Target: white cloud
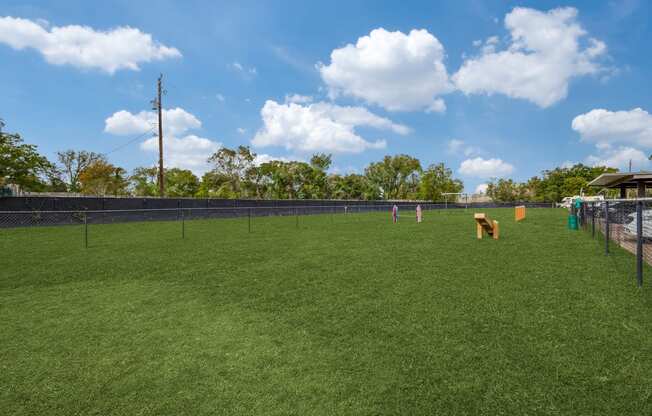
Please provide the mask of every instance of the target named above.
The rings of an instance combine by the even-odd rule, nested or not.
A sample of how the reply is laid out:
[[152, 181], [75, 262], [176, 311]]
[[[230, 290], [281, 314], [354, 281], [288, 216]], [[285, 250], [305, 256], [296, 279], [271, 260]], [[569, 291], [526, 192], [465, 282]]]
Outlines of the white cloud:
[[513, 98], [527, 99], [541, 107], [547, 107], [559, 101], [567, 96], [569, 81], [574, 77], [590, 74], [595, 74], [603, 70], [597, 59], [606, 54], [606, 44], [594, 38], [586, 38], [587, 32], [576, 22], [577, 10], [569, 7], [553, 9], [547, 12], [517, 7], [505, 16], [505, 25], [511, 34], [511, 43], [506, 49], [496, 52], [495, 48], [499, 38], [492, 37], [487, 40], [480, 56], [466, 60], [460, 69], [452, 77], [456, 87], [466, 94], [486, 93], [485, 94], [501, 93]]
[[609, 147], [601, 149], [598, 155], [591, 155], [587, 157], [586, 162], [588, 165], [595, 166], [601, 166], [614, 167], [623, 170], [628, 170], [630, 159], [632, 163], [632, 171], [650, 168], [650, 161], [645, 153], [640, 150], [630, 147], [620, 146], [620, 147], [613, 149]]
[[[205, 138], [194, 135], [189, 135], [179, 138], [172, 136], [164, 136], [164, 154], [167, 167], [177, 167], [190, 170], [200, 175], [209, 170], [209, 166], [207, 162], [208, 157], [215, 152], [221, 147], [221, 143]], [[153, 137], [141, 143], [141, 149], [152, 153], [158, 153], [158, 137]]]
[[268, 100], [261, 110], [261, 115], [264, 125], [256, 134], [252, 142], [255, 147], [281, 146], [287, 149], [302, 152], [323, 151], [337, 153], [360, 153], [367, 149], [385, 148], [386, 144], [385, 140], [368, 141], [357, 134], [355, 130], [357, 126], [365, 126], [383, 130], [387, 130], [403, 135], [410, 133], [410, 129], [406, 126], [394, 123], [390, 120], [376, 115], [361, 107], [347, 107], [321, 102], [311, 104], [304, 106], [296, 103], [280, 104], [272, 100]]
[[475, 189], [474, 194], [486, 194], [488, 186], [488, 184], [486, 183], [481, 183], [483, 184], [479, 184]]
[[285, 98], [285, 103], [290, 103], [305, 104], [310, 103], [313, 101], [313, 97], [311, 96], [295, 94], [291, 94], [293, 95], [286, 95]]
[[468, 157], [482, 153], [481, 149], [474, 146], [468, 145], [462, 140], [457, 139], [453, 139], [448, 142], [448, 153], [455, 155], [462, 155]]
[[458, 169], [460, 173], [467, 176], [483, 178], [502, 177], [510, 174], [514, 171], [514, 167], [510, 164], [498, 158], [484, 159], [480, 157], [476, 157], [476, 158], [464, 160]]
[[379, 105], [390, 111], [426, 110], [438, 112], [445, 111], [445, 103], [436, 96], [452, 91], [444, 61], [445, 55], [444, 48], [437, 38], [425, 30], [411, 30], [407, 35], [399, 31], [391, 32], [379, 27], [366, 36], [360, 37], [357, 42], [332, 51], [330, 65], [317, 64], [323, 81], [328, 85], [330, 98], [344, 95], [360, 98], [370, 103]]
[[29, 48], [39, 51], [48, 63], [56, 65], [70, 65], [80, 68], [93, 68], [112, 74], [121, 69], [140, 70], [140, 63], [181, 57], [181, 53], [175, 48], [166, 46], [154, 41], [151, 35], [127, 26], [119, 27], [106, 31], [99, 31], [87, 26], [72, 25], [59, 27], [55, 26], [50, 27], [42, 22], [8, 16], [0, 18], [0, 43], [4, 43], [17, 50]]
[[[143, 133], [157, 126], [157, 114], [152, 111], [142, 111], [136, 114], [121, 110], [108, 117], [105, 121], [105, 132], [116, 135], [126, 135]], [[164, 135], [171, 135], [178, 136], [188, 131], [188, 130], [201, 128], [201, 122], [193, 115], [178, 107], [173, 109], [163, 109], [163, 119]]]
[[642, 146], [648, 148], [652, 147], [652, 115], [640, 108], [636, 108], [629, 111], [617, 111], [613, 112], [605, 109], [594, 109], [584, 114], [575, 117], [572, 122], [572, 128], [580, 134], [583, 141], [592, 142], [599, 144], [621, 143]]
[[[163, 110], [164, 142], [164, 155], [166, 167], [177, 167], [185, 169], [189, 169], [198, 174], [203, 173], [209, 169], [207, 158], [221, 147], [221, 143], [192, 134], [188, 134], [189, 131], [201, 128], [201, 122], [197, 117], [181, 108]], [[115, 135], [128, 135], [144, 133], [154, 128], [158, 122], [156, 112], [142, 111], [136, 114], [123, 110], [115, 113], [105, 120], [105, 132]], [[142, 142], [140, 146], [142, 150], [149, 152], [158, 152], [158, 138], [156, 135]]]
[[246, 129], [240, 127], [236, 129], [237, 132], [242, 135], [246, 133]]
[[295, 160], [299, 160], [296, 158], [279, 157], [266, 154], [257, 154], [254, 160], [254, 165], [259, 166], [264, 163], [275, 161], [289, 162]]

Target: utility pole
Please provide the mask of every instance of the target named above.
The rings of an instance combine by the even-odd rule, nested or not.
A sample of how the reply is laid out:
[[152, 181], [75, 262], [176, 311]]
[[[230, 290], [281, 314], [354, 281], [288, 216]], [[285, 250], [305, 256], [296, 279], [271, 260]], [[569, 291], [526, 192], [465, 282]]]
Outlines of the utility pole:
[[158, 113], [158, 134], [159, 156], [158, 183], [159, 181], [159, 196], [164, 198], [165, 192], [164, 175], [163, 152], [163, 133], [162, 110], [162, 81], [163, 75], [161, 74], [157, 81], [157, 98], [155, 99], [154, 106]]

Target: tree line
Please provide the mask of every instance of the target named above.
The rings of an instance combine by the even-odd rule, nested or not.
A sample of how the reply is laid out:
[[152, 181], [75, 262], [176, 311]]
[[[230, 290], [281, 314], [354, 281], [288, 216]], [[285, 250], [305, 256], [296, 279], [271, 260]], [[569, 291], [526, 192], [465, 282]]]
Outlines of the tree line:
[[[176, 168], [164, 169], [166, 197], [183, 197], [265, 199], [355, 199], [359, 200], [396, 199], [443, 201], [446, 193], [461, 193], [464, 185], [443, 162], [424, 167], [418, 159], [404, 154], [385, 156], [382, 160], [370, 163], [361, 174], [352, 173], [343, 175], [328, 172], [332, 162], [331, 154], [315, 153], [308, 162], [275, 160], [257, 164], [255, 154], [248, 146], [240, 146], [234, 149], [223, 147], [206, 158], [211, 168], [200, 178], [189, 170]], [[110, 163], [105, 155], [88, 151], [67, 150], [58, 152], [54, 163], [39, 153], [36, 146], [25, 143], [19, 134], [3, 133], [0, 119], [0, 188], [13, 185], [30, 192], [66, 192], [102, 196], [158, 196], [158, 167], [137, 167], [130, 174], [123, 168]], [[602, 173], [617, 170], [604, 167], [592, 167], [579, 164], [571, 167], [561, 167], [542, 172], [541, 178], [536, 176], [521, 184], [509, 179], [497, 179], [489, 182], [486, 193], [495, 202], [529, 201], [558, 201], [565, 196], [577, 195], [581, 190], [590, 195], [594, 190], [587, 187], [588, 182]]]

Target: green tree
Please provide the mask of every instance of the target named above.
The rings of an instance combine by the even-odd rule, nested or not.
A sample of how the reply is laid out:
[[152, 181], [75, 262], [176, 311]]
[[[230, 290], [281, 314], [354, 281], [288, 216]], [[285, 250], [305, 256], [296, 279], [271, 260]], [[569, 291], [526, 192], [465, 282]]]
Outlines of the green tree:
[[349, 174], [344, 176], [336, 175], [331, 175], [328, 179], [329, 183], [330, 197], [334, 199], [372, 200], [380, 199], [379, 188], [370, 183], [366, 176], [357, 174]]
[[166, 169], [165, 172], [166, 194], [171, 197], [190, 197], [195, 195], [199, 190], [200, 183], [198, 178], [191, 171], [177, 168], [170, 169]]
[[63, 174], [63, 179], [67, 186], [68, 192], [80, 192], [80, 187], [79, 176], [82, 171], [98, 160], [102, 160], [106, 161], [104, 157], [100, 154], [82, 150], [80, 151], [70, 150], [57, 152], [57, 157], [58, 161], [61, 165], [61, 170]]
[[53, 164], [48, 161], [47, 158], [39, 154], [35, 145], [25, 144], [19, 134], [11, 134], [3, 132], [4, 122], [0, 122], [0, 186], [12, 184], [19, 186], [22, 190], [35, 192], [47, 190], [48, 186], [48, 180], [51, 182], [56, 182], [56, 170]]
[[[209, 157], [208, 162], [213, 164], [212, 176], [207, 179], [219, 179], [221, 189], [220, 193], [229, 195], [234, 198], [243, 197], [248, 197], [246, 191], [252, 188], [243, 183], [247, 178], [249, 170], [253, 168], [256, 155], [246, 146], [240, 146], [236, 149], [231, 149], [223, 147]], [[202, 193], [207, 192], [217, 192], [219, 191], [210, 187], [215, 185], [207, 184], [208, 189], [202, 189]]]
[[601, 166], [591, 167], [581, 164], [577, 164], [570, 167], [558, 167], [554, 169], [543, 171], [541, 178], [536, 177], [529, 179], [528, 184], [534, 200], [540, 201], [559, 202], [563, 197], [577, 195], [581, 192], [587, 195], [593, 195], [599, 190], [588, 186], [588, 183], [603, 173], [617, 172], [618, 169]]
[[421, 175], [419, 185], [419, 198], [425, 200], [436, 201], [440, 201], [444, 200], [444, 193], [460, 193], [464, 187], [463, 182], [458, 179], [454, 179], [452, 170], [442, 163], [430, 165]]
[[515, 182], [511, 179], [500, 179], [496, 180], [493, 180], [488, 183], [487, 190], [487, 195], [495, 202], [513, 202], [519, 200], [522, 190], [518, 183]]
[[93, 162], [80, 172], [79, 176], [80, 188], [81, 192], [88, 195], [95, 195], [99, 196], [108, 195], [122, 195], [126, 194], [128, 183], [125, 177], [126, 172], [123, 168], [114, 166], [102, 158]]
[[158, 196], [158, 167], [138, 167], [133, 170], [132, 174], [129, 178], [129, 187], [133, 195], [138, 196]]
[[407, 155], [402, 154], [394, 156], [385, 156], [382, 161], [371, 163], [365, 170], [365, 175], [371, 183], [379, 189], [383, 199], [415, 199], [418, 192], [419, 175], [421, 171], [421, 166], [419, 160]]

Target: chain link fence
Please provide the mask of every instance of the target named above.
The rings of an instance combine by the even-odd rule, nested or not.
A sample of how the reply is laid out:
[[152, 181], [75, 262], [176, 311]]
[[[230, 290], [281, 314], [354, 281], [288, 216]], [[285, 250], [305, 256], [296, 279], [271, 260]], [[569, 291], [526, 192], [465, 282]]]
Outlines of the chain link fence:
[[[393, 202], [383, 201], [365, 205], [357, 201], [353, 204], [305, 205], [298, 205], [296, 200], [293, 204], [283, 204], [242, 207], [235, 206], [207, 207], [191, 207], [148, 209], [72, 209], [38, 210], [28, 209], [0, 211], [0, 230], [39, 228], [44, 229], [37, 238], [55, 239], [60, 238], [80, 238], [75, 229], [81, 230], [82, 246], [89, 247], [89, 240], [96, 240], [104, 235], [116, 235], [120, 238], [127, 237], [132, 233], [146, 232], [153, 233], [176, 233], [184, 239], [187, 234], [211, 228], [214, 220], [233, 219], [239, 221], [237, 227], [250, 233], [257, 229], [262, 232], [275, 226], [303, 228], [318, 225], [320, 221], [310, 221], [309, 216], [329, 216], [331, 222], [378, 221], [382, 218], [391, 221]], [[455, 213], [466, 213], [473, 209], [511, 207], [515, 204], [422, 203], [401, 201], [397, 203], [400, 221], [416, 221], [416, 208], [419, 204], [424, 212], [430, 211], [434, 215], [451, 215]], [[130, 228], [110, 231], [100, 225], [131, 224]], [[145, 226], [145, 223], [167, 223], [171, 226], [154, 228]], [[62, 231], [53, 234], [45, 230], [49, 226]], [[550, 204], [530, 204], [531, 207], [550, 207]], [[274, 217], [287, 219], [274, 222]], [[270, 221], [262, 221], [257, 218], [268, 218]], [[370, 216], [359, 215], [378, 213]], [[72, 233], [65, 232], [69, 228]], [[178, 227], [172, 223], [178, 223]]]
[[591, 202], [584, 202], [577, 213], [579, 224], [584, 230], [590, 232], [594, 239], [600, 233], [604, 238], [604, 251], [607, 256], [610, 252], [610, 246], [614, 243], [635, 255], [636, 263], [637, 284], [640, 288], [643, 283], [643, 262], [652, 265], [652, 199], [619, 199]]

